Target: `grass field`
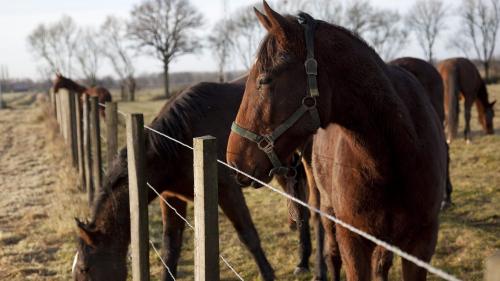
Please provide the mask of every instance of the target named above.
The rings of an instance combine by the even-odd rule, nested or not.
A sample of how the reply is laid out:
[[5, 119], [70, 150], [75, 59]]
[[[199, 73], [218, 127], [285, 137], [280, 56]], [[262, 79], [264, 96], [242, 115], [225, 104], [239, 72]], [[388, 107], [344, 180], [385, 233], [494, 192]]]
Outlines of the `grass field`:
[[[438, 246], [432, 264], [464, 280], [482, 280], [483, 262], [485, 258], [500, 248], [500, 134], [485, 136], [479, 126], [474, 108], [472, 124], [473, 138], [472, 144], [466, 144], [461, 138], [451, 144], [451, 178], [455, 189], [453, 195], [455, 205], [441, 214], [441, 223]], [[283, 198], [267, 189], [263, 188], [258, 190], [246, 188], [245, 195], [265, 251], [276, 272], [278, 280], [310, 280], [311, 275], [307, 274], [296, 278], [292, 273], [297, 259], [298, 234], [288, 229], [286, 203]], [[226, 218], [220, 213], [220, 241], [221, 253], [246, 280], [259, 280], [257, 267], [250, 255], [238, 239], [234, 230]], [[139, 95], [140, 102], [119, 104], [119, 109], [126, 112], [144, 112], [146, 122], [150, 121], [164, 104], [162, 100], [148, 100], [156, 94]], [[190, 230], [186, 228], [183, 250], [179, 268], [179, 280], [193, 280], [193, 236]], [[150, 236], [159, 248], [161, 239], [161, 217], [158, 202], [153, 202], [150, 207]], [[58, 264], [66, 263], [70, 264], [72, 260], [73, 239], [68, 238], [65, 245], [65, 251], [60, 252]], [[162, 265], [151, 250], [152, 280], [158, 280]], [[396, 280], [401, 279], [400, 261], [398, 257], [391, 270], [391, 279]], [[236, 280], [235, 276], [221, 263], [222, 280]], [[489, 86], [491, 100], [500, 98], [500, 85]], [[73, 213], [55, 214], [67, 217], [69, 230], [73, 227]], [[68, 267], [59, 267], [62, 276], [68, 276]], [[500, 108], [494, 123], [500, 128]], [[192, 221], [192, 204], [186, 217]], [[441, 280], [431, 274], [428, 280]], [[463, 130], [463, 117], [461, 117], [460, 130]], [[123, 137], [124, 126], [119, 133]]]

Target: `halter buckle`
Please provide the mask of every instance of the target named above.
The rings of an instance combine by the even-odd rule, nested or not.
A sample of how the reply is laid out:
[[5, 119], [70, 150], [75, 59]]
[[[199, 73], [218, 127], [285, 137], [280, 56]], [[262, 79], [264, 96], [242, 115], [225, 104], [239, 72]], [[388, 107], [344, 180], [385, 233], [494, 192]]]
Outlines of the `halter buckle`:
[[317, 103], [316, 98], [312, 96], [305, 96], [302, 100], [302, 105], [307, 108], [306, 109], [310, 110], [316, 107]]
[[317, 76], [317, 68], [318, 64], [316, 60], [313, 58], [308, 58], [304, 63], [307, 75], [313, 75]]
[[274, 148], [274, 142], [270, 135], [265, 135], [261, 137], [263, 138], [257, 142], [258, 148], [268, 154], [272, 152]]

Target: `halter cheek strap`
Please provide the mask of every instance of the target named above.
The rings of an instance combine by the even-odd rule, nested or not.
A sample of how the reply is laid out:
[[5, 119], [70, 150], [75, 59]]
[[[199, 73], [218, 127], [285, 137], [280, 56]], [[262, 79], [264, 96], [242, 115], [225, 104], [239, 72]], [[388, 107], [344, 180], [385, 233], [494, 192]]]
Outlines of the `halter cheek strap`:
[[306, 96], [302, 99], [302, 103], [299, 108], [270, 134], [263, 135], [259, 135], [244, 128], [233, 122], [231, 130], [237, 134], [257, 144], [258, 148], [264, 152], [272, 163], [273, 167], [269, 174], [271, 175], [275, 174], [290, 177], [296, 177], [296, 167], [287, 167], [282, 164], [274, 149], [274, 142], [296, 123], [305, 113], [309, 113], [316, 129], [320, 127], [320, 121], [316, 99], [319, 95], [317, 83], [317, 62], [314, 57], [314, 35], [316, 26], [316, 22], [312, 17], [303, 13], [299, 15], [299, 22], [304, 28], [307, 56], [305, 63], [305, 68], [307, 76], [308, 92]]

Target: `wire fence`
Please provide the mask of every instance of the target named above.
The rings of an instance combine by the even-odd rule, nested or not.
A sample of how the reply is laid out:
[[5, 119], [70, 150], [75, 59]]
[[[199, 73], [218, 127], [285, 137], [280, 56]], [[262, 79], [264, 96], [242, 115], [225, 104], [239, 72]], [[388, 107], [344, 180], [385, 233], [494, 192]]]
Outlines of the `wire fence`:
[[[445, 280], [452, 281], [461, 281], [460, 279], [402, 250], [396, 246], [378, 238], [343, 221], [334, 216], [330, 215], [307, 203], [286, 193], [275, 187], [254, 177], [247, 173], [238, 169], [219, 159], [216, 161], [225, 167], [243, 175], [267, 188], [272, 191], [302, 206], [307, 208], [311, 211], [316, 213], [330, 220], [336, 224], [347, 229], [352, 232], [359, 235], [368, 240], [390, 251], [406, 260], [411, 262], [420, 267], [425, 269], [429, 272]], [[144, 128], [168, 139], [188, 149], [193, 150], [193, 147], [164, 133], [154, 129], [144, 124]], [[192, 229], [192, 225], [184, 218], [169, 204], [161, 196], [148, 182], [149, 187], [156, 192], [158, 196], [164, 200], [170, 208], [186, 222]], [[232, 271], [242, 280], [241, 276], [235, 271], [225, 259], [221, 255], [221, 258]], [[118, 111], [121, 115], [126, 116], [127, 112]], [[104, 107], [106, 105], [99, 104]]]

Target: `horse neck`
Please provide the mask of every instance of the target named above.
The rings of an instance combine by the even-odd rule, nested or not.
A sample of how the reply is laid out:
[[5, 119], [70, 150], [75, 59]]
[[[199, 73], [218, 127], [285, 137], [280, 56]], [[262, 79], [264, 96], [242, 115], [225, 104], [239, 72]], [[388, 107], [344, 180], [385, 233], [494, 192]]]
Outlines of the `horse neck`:
[[125, 180], [121, 180], [121, 183], [109, 190], [100, 194], [95, 202], [93, 210], [93, 217], [92, 221], [98, 231], [103, 234], [110, 243], [115, 243], [114, 247], [117, 249], [121, 249], [126, 250], [130, 241], [130, 218], [129, 203], [128, 182]]
[[87, 89], [87, 88], [77, 83], [70, 79], [68, 79], [66, 78], [65, 82], [63, 85], [63, 87], [71, 91], [75, 91], [76, 92], [80, 95], [84, 93]]
[[[335, 64], [328, 70], [325, 77], [329, 77], [328, 86], [329, 90], [324, 93], [320, 92], [320, 96], [324, 95], [330, 109], [325, 110], [327, 114], [326, 119], [330, 123], [335, 123], [355, 133], [362, 143], [374, 145], [378, 144], [383, 145], [373, 149], [382, 149], [387, 142], [394, 142], [396, 150], [401, 143], [414, 143], [417, 135], [408, 111], [395, 92], [388, 75], [387, 67], [376, 59], [367, 61], [366, 67], [359, 67], [350, 73], [346, 73], [345, 65]], [[409, 146], [401, 145], [401, 149], [408, 150]], [[355, 57], [357, 54], [350, 54], [343, 57]], [[351, 81], [358, 81], [356, 84]], [[349, 75], [348, 79], [344, 78]]]

